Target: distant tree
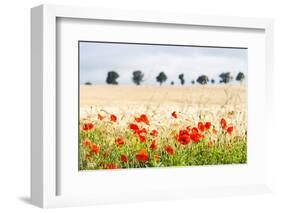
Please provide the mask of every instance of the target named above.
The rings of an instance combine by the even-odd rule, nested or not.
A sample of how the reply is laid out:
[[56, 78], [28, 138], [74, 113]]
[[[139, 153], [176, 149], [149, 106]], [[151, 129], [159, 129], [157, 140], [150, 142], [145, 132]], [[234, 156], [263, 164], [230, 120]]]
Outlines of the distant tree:
[[236, 77], [236, 81], [238, 81], [242, 82], [245, 78], [245, 76], [243, 72], [239, 72]]
[[184, 74], [180, 74], [178, 77], [180, 80], [181, 85], [184, 85], [184, 83], [185, 85]]
[[117, 72], [113, 71], [109, 71], [107, 75], [106, 82], [108, 84], [118, 85], [117, 78], [119, 78], [119, 74]]
[[140, 85], [143, 80], [144, 76], [145, 75], [141, 72], [143, 71], [137, 70], [133, 72], [133, 77], [132, 78], [133, 82], [137, 85]]
[[202, 75], [198, 77], [196, 81], [200, 84], [202, 84], [203, 85], [208, 83], [209, 81], [208, 76], [204, 75]]
[[90, 82], [85, 82], [85, 85], [92, 85], [92, 83]]
[[195, 81], [193, 80], [190, 82], [193, 84], [195, 84]]
[[233, 78], [230, 73], [231, 72], [224, 72], [226, 73], [222, 73], [218, 76], [221, 78], [220, 83], [225, 83], [225, 84], [230, 82]]
[[174, 85], [174, 81], [170, 81], [172, 82], [169, 84]]
[[157, 82], [161, 83], [159, 84], [162, 85], [162, 83], [166, 81], [167, 80], [167, 76], [166, 75], [164, 72], [160, 72], [156, 78]]
[[215, 80], [213, 79], [211, 79], [211, 83], [214, 84], [215, 82]]

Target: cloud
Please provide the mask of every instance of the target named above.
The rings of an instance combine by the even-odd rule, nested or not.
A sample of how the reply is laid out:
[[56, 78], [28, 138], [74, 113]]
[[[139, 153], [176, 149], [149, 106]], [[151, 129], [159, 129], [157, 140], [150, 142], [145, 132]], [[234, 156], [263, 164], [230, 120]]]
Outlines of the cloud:
[[173, 81], [179, 83], [178, 75], [184, 72], [186, 82], [190, 83], [191, 80], [195, 80], [200, 74], [205, 74], [212, 78], [218, 79], [218, 75], [222, 72], [230, 71], [234, 76], [241, 71], [247, 76], [247, 49], [221, 48], [201, 47], [179, 46], [153, 45], [119, 44], [109, 43], [81, 42], [80, 45], [80, 84], [89, 81], [95, 84], [104, 84], [108, 70], [114, 70], [120, 74], [118, 81], [121, 84], [131, 84], [132, 71], [141, 69], [145, 76], [145, 80], [144, 84], [156, 84], [155, 78], [160, 71], [164, 71], [168, 77], [168, 82]]

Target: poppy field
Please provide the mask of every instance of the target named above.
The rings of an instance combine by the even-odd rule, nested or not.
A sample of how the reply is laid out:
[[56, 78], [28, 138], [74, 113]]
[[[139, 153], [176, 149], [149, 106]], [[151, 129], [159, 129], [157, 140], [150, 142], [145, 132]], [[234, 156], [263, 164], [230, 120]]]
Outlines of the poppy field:
[[[101, 93], [91, 91], [91, 94], [100, 95], [100, 103], [98, 98], [90, 98], [93, 102], [84, 101], [89, 93], [86, 87], [82, 91], [80, 112], [79, 159], [80, 170], [112, 169], [158, 167], [233, 164], [247, 163], [247, 117], [245, 101], [245, 90], [234, 88], [226, 89], [222, 87], [216, 90], [205, 88], [200, 90], [195, 88], [183, 91], [169, 88], [172, 94], [180, 94], [176, 97], [167, 95], [161, 87], [157, 90], [159, 97], [166, 97], [161, 100], [154, 95], [152, 99], [150, 91], [143, 92], [146, 88], [138, 88], [133, 95], [126, 95], [128, 103], [124, 104], [124, 98], [117, 97], [124, 94], [113, 87], [109, 87], [107, 93], [122, 101], [122, 103], [107, 100]], [[182, 95], [186, 93], [186, 97], [198, 96], [196, 100], [185, 99]], [[92, 85], [90, 89], [96, 90]]]

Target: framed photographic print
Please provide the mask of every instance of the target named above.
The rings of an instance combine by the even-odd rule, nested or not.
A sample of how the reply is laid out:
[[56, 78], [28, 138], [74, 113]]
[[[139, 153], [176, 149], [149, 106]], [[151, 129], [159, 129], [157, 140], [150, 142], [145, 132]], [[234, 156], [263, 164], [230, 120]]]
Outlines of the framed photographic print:
[[271, 87], [270, 80], [273, 76], [273, 34], [273, 20], [265, 19], [206, 16], [194, 16], [183, 14], [164, 14], [133, 11], [104, 10], [89, 8], [43, 5], [32, 9], [31, 13], [32, 69], [32, 132], [31, 193], [32, 203], [41, 207], [51, 207], [123, 202], [136, 202], [146, 200], [159, 200], [206, 196], [261, 193], [270, 191], [270, 170], [268, 149], [272, 137], [269, 130], [272, 108]]
[[[181, 45], [120, 43], [85, 41], [79, 41], [79, 82], [80, 86], [79, 99], [79, 169], [83, 170], [183, 166], [230, 164], [243, 164], [247, 162], [247, 79], [247, 48], [188, 46]], [[223, 70], [238, 70], [235, 72], [227, 72]]]

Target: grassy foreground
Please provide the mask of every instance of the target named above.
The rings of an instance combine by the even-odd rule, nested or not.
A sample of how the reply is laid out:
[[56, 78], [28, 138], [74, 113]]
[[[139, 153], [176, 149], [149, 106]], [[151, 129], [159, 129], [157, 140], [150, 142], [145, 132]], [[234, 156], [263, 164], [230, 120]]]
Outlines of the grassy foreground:
[[[97, 117], [91, 120], [80, 120], [80, 137], [79, 141], [80, 157], [80, 170], [110, 169], [127, 168], [161, 167], [178, 166], [212, 165], [225, 164], [237, 164], [246, 163], [247, 159], [247, 138], [246, 131], [236, 131], [237, 127], [232, 124], [230, 119], [224, 118], [219, 118], [215, 121], [210, 121], [202, 119], [197, 122], [183, 124], [183, 120], [179, 121], [180, 117], [177, 112], [170, 112], [170, 119], [174, 122], [170, 125], [151, 125], [149, 116], [145, 114], [140, 114], [135, 116], [124, 123], [119, 123], [122, 119], [113, 114], [96, 114]], [[181, 125], [175, 125], [178, 120]]]

